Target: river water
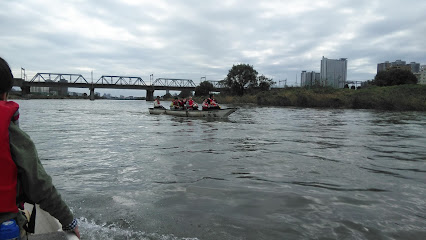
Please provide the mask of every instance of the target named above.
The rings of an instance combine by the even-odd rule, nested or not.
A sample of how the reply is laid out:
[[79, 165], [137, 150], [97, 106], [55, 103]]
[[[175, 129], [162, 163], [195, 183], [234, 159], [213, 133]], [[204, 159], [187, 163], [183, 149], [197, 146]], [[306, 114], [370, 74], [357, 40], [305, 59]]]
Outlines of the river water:
[[224, 120], [189, 119], [162, 115], [150, 115], [147, 108], [153, 104], [144, 101], [72, 100], [18, 100], [21, 114], [20, 125], [34, 140], [41, 160], [63, 197], [80, 221], [81, 239], [148, 239], [152, 240], [197, 239], [411, 239], [426, 239], [426, 112], [392, 112], [365, 110], [312, 109], [244, 106]]

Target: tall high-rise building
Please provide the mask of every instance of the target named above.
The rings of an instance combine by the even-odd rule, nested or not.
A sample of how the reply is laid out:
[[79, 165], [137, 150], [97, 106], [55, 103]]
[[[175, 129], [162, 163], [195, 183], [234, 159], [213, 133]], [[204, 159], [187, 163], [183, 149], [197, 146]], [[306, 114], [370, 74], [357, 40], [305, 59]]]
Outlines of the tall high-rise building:
[[391, 63], [391, 64], [393, 67], [398, 66], [405, 66], [406, 65], [406, 61], [399, 60], [395, 60], [397, 61]]
[[316, 73], [315, 71], [310, 72], [304, 71], [302, 71], [301, 76], [301, 86], [319, 86], [320, 84], [320, 73]]
[[381, 63], [377, 64], [377, 73], [381, 72], [382, 71], [386, 71], [391, 65], [392, 64], [388, 61], [383, 62], [385, 63]]
[[420, 63], [412, 62], [406, 65], [409, 65], [411, 68], [411, 72], [414, 73], [419, 73], [420, 71]]
[[415, 62], [412, 62], [408, 64], [406, 64], [406, 61], [398, 60], [395, 61], [390, 63], [391, 62], [387, 61], [383, 63], [378, 63], [377, 66], [377, 73], [379, 73], [381, 71], [386, 71], [390, 69], [399, 69], [411, 71], [413, 73], [419, 73], [420, 71], [420, 64]]
[[347, 59], [345, 58], [335, 59], [331, 59], [325, 58], [324, 55], [321, 61], [321, 71], [320, 73], [321, 85], [326, 86], [330, 86], [334, 88], [343, 88], [345, 85], [347, 78]]

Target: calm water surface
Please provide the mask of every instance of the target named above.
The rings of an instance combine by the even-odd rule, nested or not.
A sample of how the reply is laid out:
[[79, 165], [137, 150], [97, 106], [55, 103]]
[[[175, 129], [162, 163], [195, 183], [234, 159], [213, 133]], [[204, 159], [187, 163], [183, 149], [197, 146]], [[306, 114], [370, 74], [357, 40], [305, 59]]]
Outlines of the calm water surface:
[[331, 110], [243, 106], [226, 120], [212, 121], [164, 116], [149, 115], [147, 108], [153, 104], [144, 101], [70, 100], [19, 100], [21, 115], [21, 126], [35, 141], [41, 160], [64, 198], [79, 219], [83, 239], [312, 239], [426, 239], [426, 112], [388, 112], [360, 110]]

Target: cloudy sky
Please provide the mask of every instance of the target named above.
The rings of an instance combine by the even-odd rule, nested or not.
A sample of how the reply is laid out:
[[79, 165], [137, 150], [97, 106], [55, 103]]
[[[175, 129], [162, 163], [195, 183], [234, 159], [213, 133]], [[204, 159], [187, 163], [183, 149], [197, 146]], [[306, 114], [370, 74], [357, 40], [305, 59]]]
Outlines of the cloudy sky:
[[386, 1], [366, 0], [335, 0], [323, 1], [297, 0], [293, 1], [265, 0], [176, 0], [172, 1], [156, 0], [28, 0], [14, 1], [1, 0], [0, 5], [0, 55], [8, 61], [16, 77], [21, 77], [21, 67], [25, 68], [28, 78], [32, 78], [37, 72], [68, 73], [81, 74], [90, 80], [92, 70], [96, 80], [102, 75], [138, 76], [149, 82], [149, 75], [154, 73], [154, 78], [186, 78], [198, 83], [204, 75], [208, 80], [222, 80], [234, 64], [245, 63], [252, 65], [258, 72], [277, 81], [287, 79], [287, 85], [296, 85], [296, 74], [299, 82], [301, 70], [319, 71], [322, 56], [333, 59], [348, 58], [348, 80], [367, 80], [375, 77], [377, 63], [399, 59], [426, 64], [426, 1], [410, 0], [390, 0]]

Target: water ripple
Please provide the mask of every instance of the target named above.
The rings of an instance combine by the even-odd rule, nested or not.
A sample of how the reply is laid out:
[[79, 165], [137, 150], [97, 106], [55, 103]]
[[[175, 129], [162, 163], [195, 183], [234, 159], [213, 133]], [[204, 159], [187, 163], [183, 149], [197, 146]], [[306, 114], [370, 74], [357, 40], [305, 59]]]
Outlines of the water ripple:
[[61, 194], [81, 221], [81, 231], [85, 239], [183, 239], [187, 236], [193, 239], [325, 239], [424, 239], [426, 235], [424, 228], [426, 184], [425, 168], [426, 154], [426, 112], [392, 112], [368, 110], [320, 109], [243, 106], [226, 120], [190, 119], [164, 115], [150, 115], [147, 109], [153, 103], [142, 101], [117, 101], [31, 100], [20, 102], [21, 126], [34, 140], [41, 160]]

